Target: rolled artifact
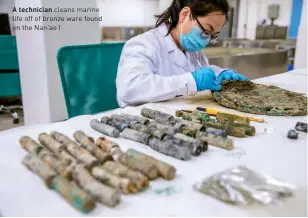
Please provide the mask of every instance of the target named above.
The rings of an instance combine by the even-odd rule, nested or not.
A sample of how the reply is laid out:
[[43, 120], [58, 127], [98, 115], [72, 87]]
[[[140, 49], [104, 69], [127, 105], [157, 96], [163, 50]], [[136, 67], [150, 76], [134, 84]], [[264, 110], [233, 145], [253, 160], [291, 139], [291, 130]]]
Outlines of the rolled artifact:
[[120, 192], [99, 182], [93, 178], [91, 174], [81, 165], [77, 165], [73, 173], [73, 177], [77, 184], [81, 187], [86, 191], [98, 201], [110, 207], [115, 207], [120, 201]]
[[203, 140], [208, 142], [208, 144], [218, 147], [228, 150], [232, 150], [234, 148], [234, 144], [232, 139], [224, 137], [218, 136], [212, 134], [202, 133], [199, 132], [197, 138], [202, 141], [204, 141]]
[[118, 138], [120, 135], [120, 131], [117, 129], [113, 127], [100, 122], [97, 120], [93, 119], [92, 121], [91, 119], [90, 125], [93, 129], [101, 133], [111, 137]]
[[31, 154], [38, 154], [43, 148], [43, 147], [28, 136], [24, 136], [19, 139], [19, 142], [22, 148]]
[[127, 139], [137, 142], [147, 145], [148, 145], [149, 141], [150, 135], [140, 132], [136, 131], [137, 130], [129, 129], [128, 128], [126, 129], [122, 132], [122, 136]]
[[60, 176], [57, 176], [53, 178], [52, 183], [52, 189], [56, 191], [58, 193], [72, 206], [80, 211], [84, 213], [88, 213], [92, 211], [95, 207], [95, 202], [93, 198], [84, 191], [77, 186], [76, 185], [72, 185], [72, 183], [64, 177]]
[[58, 155], [62, 152], [61, 151], [65, 150], [65, 146], [52, 138], [51, 136], [46, 133], [41, 133], [38, 138], [41, 144], [48, 148], [50, 150], [57, 155]]
[[140, 191], [148, 187], [149, 182], [147, 177], [138, 171], [136, 171], [132, 170], [125, 166], [119, 163], [114, 162], [110, 161], [107, 161], [103, 166], [102, 164], [102, 168], [106, 170], [114, 175], [130, 179], [136, 186], [136, 188]]
[[124, 153], [123, 154], [119, 156], [118, 161], [119, 162], [124, 165], [133, 170], [139, 171], [140, 172], [146, 176], [149, 178], [147, 179], [153, 180], [157, 178], [158, 177], [158, 173], [157, 169], [154, 164], [150, 163], [147, 162], [143, 160], [139, 160], [127, 155], [128, 154]]
[[128, 149], [127, 154], [129, 156], [131, 156], [137, 159], [140, 159], [145, 160], [155, 165], [158, 170], [159, 175], [165, 179], [170, 180], [174, 179], [176, 174], [176, 169], [172, 166], [171, 165], [147, 155], [133, 149]]
[[122, 178], [114, 175], [110, 173], [106, 170], [99, 166], [92, 168], [92, 170], [91, 171], [93, 176], [100, 181], [114, 188], [119, 190], [124, 194], [134, 193], [137, 192], [137, 189], [135, 185], [130, 180], [126, 178]]
[[73, 135], [73, 136], [77, 142], [81, 144], [81, 146], [89, 152], [99, 160], [101, 164], [109, 160], [112, 160], [112, 156], [108, 153], [103, 151], [96, 146], [94, 142], [94, 139], [88, 136], [82, 131], [76, 131]]
[[52, 180], [56, 175], [57, 177], [57, 173], [46, 164], [40, 159], [36, 156], [31, 154], [27, 154], [24, 158], [22, 162], [24, 166], [25, 166], [30, 170], [39, 176], [44, 182], [47, 187], [51, 189], [52, 187]]
[[170, 140], [164, 141], [160, 140], [156, 138], [151, 138], [149, 141], [149, 145], [152, 149], [157, 151], [161, 153], [178, 159], [183, 160], [189, 160], [191, 157], [191, 153], [190, 149], [186, 147], [182, 147], [178, 146], [171, 141]]

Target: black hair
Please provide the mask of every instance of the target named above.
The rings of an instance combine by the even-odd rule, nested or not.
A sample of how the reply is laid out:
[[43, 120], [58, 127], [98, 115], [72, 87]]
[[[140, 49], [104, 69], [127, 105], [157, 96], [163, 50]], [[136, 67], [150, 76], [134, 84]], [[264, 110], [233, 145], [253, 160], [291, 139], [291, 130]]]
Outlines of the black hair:
[[192, 15], [193, 18], [197, 18], [199, 16], [205, 16], [212, 12], [222, 12], [226, 17], [228, 19], [229, 6], [227, 0], [173, 0], [172, 4], [161, 14], [156, 16], [158, 19], [156, 23], [156, 27], [157, 27], [164, 23], [168, 26], [168, 31], [167, 35], [175, 28], [179, 20], [179, 14], [181, 10], [185, 7], [189, 7], [191, 11]]

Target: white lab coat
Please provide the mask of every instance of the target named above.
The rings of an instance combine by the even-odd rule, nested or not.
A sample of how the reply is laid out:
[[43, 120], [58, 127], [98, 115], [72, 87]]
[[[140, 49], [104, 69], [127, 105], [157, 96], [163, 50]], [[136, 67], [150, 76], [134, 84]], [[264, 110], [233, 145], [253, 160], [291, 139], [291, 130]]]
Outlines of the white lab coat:
[[[137, 36], [127, 41], [123, 49], [118, 67], [116, 82], [117, 90], [117, 100], [120, 107], [141, 105], [145, 103], [162, 101], [174, 98], [178, 96], [193, 95], [197, 93], [197, 89], [196, 84], [191, 72], [200, 69], [196, 59], [198, 60], [202, 67], [206, 67], [210, 66], [207, 58], [202, 52], [184, 53], [177, 47], [171, 35], [166, 36], [167, 32], [166, 24]], [[211, 65], [217, 75], [224, 69]]]

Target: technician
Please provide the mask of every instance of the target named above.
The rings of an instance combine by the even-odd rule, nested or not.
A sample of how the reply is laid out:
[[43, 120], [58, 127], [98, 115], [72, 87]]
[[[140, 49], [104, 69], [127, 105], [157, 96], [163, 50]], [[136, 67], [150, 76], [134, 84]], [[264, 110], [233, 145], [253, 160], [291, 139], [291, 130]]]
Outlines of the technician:
[[210, 44], [216, 42], [218, 34], [226, 22], [229, 9], [227, 0], [173, 0], [171, 6], [159, 16], [156, 24], [156, 28], [133, 38], [126, 42], [122, 52], [118, 68], [116, 83], [117, 89], [117, 99], [120, 107], [124, 107], [129, 105], [136, 106], [146, 103], [162, 101], [174, 98], [178, 96], [193, 95], [204, 90], [221, 91], [220, 83], [224, 80], [246, 80], [246, 77], [241, 75], [233, 69], [225, 69], [209, 64], [208, 59], [201, 51]]

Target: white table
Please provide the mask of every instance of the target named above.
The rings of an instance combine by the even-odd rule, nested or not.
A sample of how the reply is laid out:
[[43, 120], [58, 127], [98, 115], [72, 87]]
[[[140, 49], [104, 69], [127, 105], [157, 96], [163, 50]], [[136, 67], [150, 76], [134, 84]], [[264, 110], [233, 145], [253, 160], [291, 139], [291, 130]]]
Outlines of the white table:
[[[170, 182], [160, 179], [151, 183], [151, 187], [145, 192], [132, 196], [123, 196], [122, 201], [114, 210], [99, 204], [90, 215], [95, 216], [307, 216], [307, 165], [307, 133], [300, 133], [298, 140], [291, 140], [286, 137], [288, 130], [295, 128], [296, 122], [301, 121], [307, 122], [307, 117], [278, 117], [256, 116], [265, 118], [268, 123], [252, 123], [257, 129], [256, 136], [242, 139], [234, 138], [236, 150], [228, 151], [210, 146], [208, 152], [203, 154], [199, 157], [185, 162], [157, 153], [144, 145], [123, 139], [112, 139], [119, 143], [124, 150], [132, 147], [174, 165], [177, 169], [177, 178]], [[45, 188], [41, 180], [34, 174], [26, 169], [20, 162], [26, 153], [17, 142], [22, 135], [27, 135], [37, 140], [39, 133], [56, 130], [72, 137], [73, 131], [82, 130], [93, 137], [98, 137], [102, 135], [91, 129], [89, 123], [91, 119], [122, 112], [122, 108], [115, 110], [93, 116], [80, 116], [64, 122], [40, 125], [20, 127], [0, 133], [0, 212], [5, 216], [79, 216], [83, 215], [71, 207], [56, 193]], [[198, 193], [192, 188], [193, 184], [219, 171], [239, 165], [244, 165], [252, 169], [266, 173], [297, 186], [296, 195], [280, 205], [270, 206], [236, 207], [221, 202], [211, 197]], [[187, 97], [145, 106], [170, 113], [174, 113], [176, 109], [193, 109], [197, 106], [206, 106], [239, 114], [238, 112], [224, 108], [216, 104], [208, 93], [201, 93], [193, 97]], [[296, 92], [307, 93], [307, 70], [299, 70], [256, 80], [260, 83], [276, 85]], [[177, 192], [171, 196], [159, 195], [154, 190], [168, 187], [173, 187]], [[139, 115], [141, 107], [127, 107], [123, 111]], [[270, 131], [264, 132], [265, 127]]]

